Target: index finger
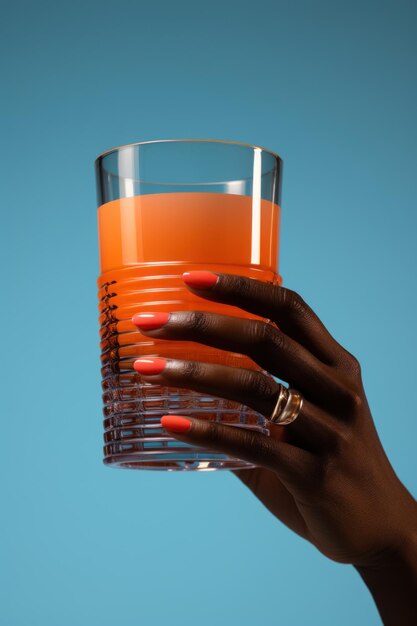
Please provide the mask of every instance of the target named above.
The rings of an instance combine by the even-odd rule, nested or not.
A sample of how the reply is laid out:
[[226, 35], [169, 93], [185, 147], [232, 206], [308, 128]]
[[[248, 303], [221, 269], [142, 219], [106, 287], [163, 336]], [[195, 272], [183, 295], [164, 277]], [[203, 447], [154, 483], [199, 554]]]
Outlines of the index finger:
[[323, 362], [329, 365], [336, 365], [345, 359], [346, 350], [335, 340], [315, 313], [306, 303], [299, 294], [291, 290], [280, 286], [239, 275], [201, 271], [183, 272], [183, 279], [186, 285], [203, 298], [238, 307], [261, 317], [270, 319], [286, 334], [308, 349], [311, 353]]

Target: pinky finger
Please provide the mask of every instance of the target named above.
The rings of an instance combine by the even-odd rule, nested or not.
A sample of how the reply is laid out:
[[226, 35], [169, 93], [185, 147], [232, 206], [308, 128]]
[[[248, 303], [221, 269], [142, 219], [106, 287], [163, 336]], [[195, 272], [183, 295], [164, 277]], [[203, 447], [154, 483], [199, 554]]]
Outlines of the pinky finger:
[[208, 448], [274, 471], [288, 486], [299, 487], [307, 475], [311, 477], [315, 458], [312, 453], [287, 443], [268, 437], [261, 433], [240, 427], [230, 426], [188, 416], [164, 415], [161, 420], [163, 428], [180, 440], [199, 446]]

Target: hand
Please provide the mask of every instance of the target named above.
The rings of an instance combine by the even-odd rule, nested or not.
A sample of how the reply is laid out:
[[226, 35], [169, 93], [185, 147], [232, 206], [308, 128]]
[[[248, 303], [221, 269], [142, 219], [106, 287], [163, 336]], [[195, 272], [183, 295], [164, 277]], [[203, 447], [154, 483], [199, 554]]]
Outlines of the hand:
[[[190, 288], [193, 293], [205, 299], [235, 306], [261, 317], [271, 319], [272, 323], [198, 311], [172, 312], [168, 320], [160, 329], [146, 330], [140, 326], [140, 314], [132, 319], [147, 336], [167, 340], [191, 341], [247, 355], [266, 371], [286, 382], [303, 394], [304, 402], [299, 417], [287, 426], [270, 425], [270, 435], [189, 417], [190, 429], [185, 433], [168, 432], [179, 439], [248, 461], [258, 467], [233, 471], [279, 520], [312, 543], [330, 559], [363, 567], [377, 563], [386, 554], [406, 546], [413, 539], [417, 523], [416, 503], [396, 475], [383, 449], [375, 428], [362, 384], [359, 362], [335, 341], [315, 314], [296, 292], [278, 286], [237, 275], [217, 274], [218, 282], [207, 288]], [[240, 402], [267, 416], [271, 415], [276, 402], [279, 386], [273, 379], [256, 370], [229, 367], [217, 364], [170, 359], [161, 373], [143, 377], [163, 385], [191, 389]], [[139, 372], [142, 368], [140, 358], [134, 365]]]

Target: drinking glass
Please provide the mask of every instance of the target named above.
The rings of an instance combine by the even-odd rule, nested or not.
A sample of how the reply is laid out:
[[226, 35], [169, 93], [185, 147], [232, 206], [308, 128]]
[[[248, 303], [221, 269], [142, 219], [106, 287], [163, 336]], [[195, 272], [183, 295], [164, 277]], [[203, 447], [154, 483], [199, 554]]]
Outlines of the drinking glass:
[[195, 310], [268, 321], [236, 307], [205, 300], [191, 293], [182, 280], [183, 271], [203, 270], [239, 275], [274, 284], [282, 284], [278, 269], [278, 258], [282, 161], [275, 152], [253, 145], [222, 140], [172, 139], [140, 142], [115, 148], [100, 155], [95, 161], [98, 201], [98, 221], [100, 273], [97, 283], [98, 288], [104, 433], [104, 463], [114, 467], [137, 469], [202, 471], [253, 467], [248, 462], [201, 447], [183, 443], [170, 436], [161, 426], [161, 416], [170, 413], [210, 420], [240, 428], [253, 429], [269, 436], [268, 419], [245, 404], [184, 388], [177, 388], [146, 382], [132, 367], [138, 357], [160, 357], [216, 363], [266, 372], [246, 355], [218, 349], [190, 341], [174, 341], [150, 338], [141, 333], [131, 320], [134, 313], [187, 311]]

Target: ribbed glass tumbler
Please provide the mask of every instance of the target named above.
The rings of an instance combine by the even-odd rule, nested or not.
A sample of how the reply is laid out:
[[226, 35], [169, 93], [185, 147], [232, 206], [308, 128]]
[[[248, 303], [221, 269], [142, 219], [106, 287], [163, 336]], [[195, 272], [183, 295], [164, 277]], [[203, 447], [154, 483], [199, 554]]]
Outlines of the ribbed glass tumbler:
[[167, 387], [145, 381], [133, 368], [133, 361], [142, 356], [148, 356], [218, 363], [264, 371], [246, 355], [226, 351], [193, 342], [152, 339], [139, 332], [130, 319], [135, 313], [199, 310], [251, 319], [263, 319], [236, 307], [206, 300], [191, 293], [182, 280], [182, 272], [196, 270], [236, 274], [281, 285], [278, 269], [280, 206], [282, 161], [275, 153], [253, 145], [215, 140], [158, 140], [122, 146], [100, 155], [96, 161], [100, 266], [98, 288], [104, 424], [104, 462], [112, 466], [134, 469], [175, 470], [207, 470], [250, 468], [250, 463], [214, 451], [183, 443], [168, 435], [161, 425], [161, 416], [167, 414], [188, 415], [269, 434], [268, 419], [244, 404], [183, 388]]

